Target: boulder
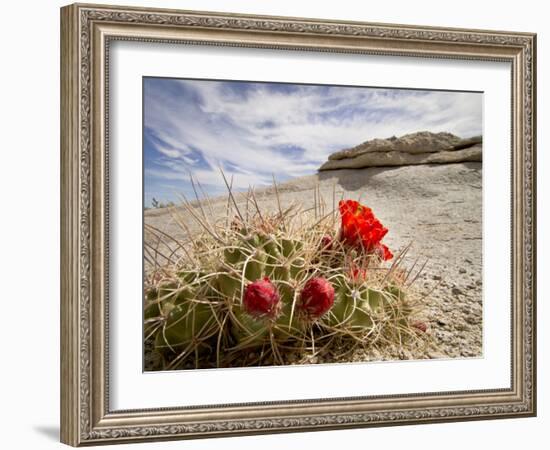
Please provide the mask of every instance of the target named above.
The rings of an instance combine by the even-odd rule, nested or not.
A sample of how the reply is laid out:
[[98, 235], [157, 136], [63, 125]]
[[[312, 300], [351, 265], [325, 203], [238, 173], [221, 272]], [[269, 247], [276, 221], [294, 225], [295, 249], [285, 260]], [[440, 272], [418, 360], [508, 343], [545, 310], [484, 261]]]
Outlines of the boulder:
[[328, 159], [333, 160], [352, 158], [368, 152], [382, 152], [397, 151], [415, 154], [420, 153], [427, 153], [456, 150], [477, 144], [481, 144], [482, 140], [481, 135], [466, 139], [462, 139], [455, 135], [446, 132], [434, 133], [426, 131], [422, 131], [405, 135], [398, 138], [394, 136], [386, 139], [375, 139], [364, 142], [354, 147], [336, 152], [330, 155]]
[[337, 152], [329, 156], [328, 161], [323, 164], [319, 170], [345, 169], [384, 166], [392, 166], [437, 163], [482, 162], [482, 137], [478, 136], [466, 139], [462, 139], [450, 133], [432, 133], [427, 130], [398, 137], [393, 137], [386, 139], [374, 139], [363, 143], [355, 147]]
[[464, 149], [426, 153], [421, 153], [415, 154], [397, 151], [363, 153], [356, 157], [336, 160], [330, 160], [326, 162], [320, 167], [320, 171], [339, 169], [357, 169], [369, 167], [410, 165], [438, 163], [436, 164], [466, 162], [482, 162], [482, 145], [475, 145]]

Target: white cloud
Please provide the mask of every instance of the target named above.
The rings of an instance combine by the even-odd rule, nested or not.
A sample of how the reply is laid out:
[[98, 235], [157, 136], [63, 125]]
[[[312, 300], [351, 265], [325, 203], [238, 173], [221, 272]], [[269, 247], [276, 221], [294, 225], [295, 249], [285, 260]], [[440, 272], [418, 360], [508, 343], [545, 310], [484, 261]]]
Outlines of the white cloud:
[[182, 157], [182, 156], [181, 152], [175, 149], [163, 146], [164, 145], [156, 145], [156, 150], [163, 155], [164, 155], [171, 158], [178, 158]]

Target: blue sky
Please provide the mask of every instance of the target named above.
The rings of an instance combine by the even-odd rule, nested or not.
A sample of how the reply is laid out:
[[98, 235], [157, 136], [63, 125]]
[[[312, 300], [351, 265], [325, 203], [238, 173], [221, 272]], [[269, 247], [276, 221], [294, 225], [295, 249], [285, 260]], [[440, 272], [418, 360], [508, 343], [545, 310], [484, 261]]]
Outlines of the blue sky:
[[210, 196], [225, 193], [225, 185], [219, 171], [221, 167], [229, 179], [232, 175], [235, 189], [246, 190], [249, 186], [271, 185], [273, 174], [279, 182], [295, 177], [313, 174], [332, 152], [359, 144], [373, 138], [384, 138], [424, 130], [436, 132], [448, 131], [463, 137], [482, 134], [482, 94], [473, 93], [269, 83], [144, 78], [144, 206], [150, 206], [153, 197], [161, 201], [178, 201], [178, 194], [193, 196], [189, 175], [193, 174]]

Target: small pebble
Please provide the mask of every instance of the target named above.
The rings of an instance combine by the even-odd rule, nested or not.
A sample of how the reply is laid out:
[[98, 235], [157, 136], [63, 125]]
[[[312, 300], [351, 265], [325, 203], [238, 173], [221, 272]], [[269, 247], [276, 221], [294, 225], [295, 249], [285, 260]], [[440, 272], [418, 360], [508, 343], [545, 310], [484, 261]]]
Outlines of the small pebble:
[[456, 296], [462, 294], [463, 294], [462, 290], [455, 286], [454, 288], [453, 286], [451, 293], [452, 291], [452, 294]]
[[472, 315], [467, 315], [464, 320], [469, 324], [477, 324], [479, 321], [480, 320], [476, 317]]

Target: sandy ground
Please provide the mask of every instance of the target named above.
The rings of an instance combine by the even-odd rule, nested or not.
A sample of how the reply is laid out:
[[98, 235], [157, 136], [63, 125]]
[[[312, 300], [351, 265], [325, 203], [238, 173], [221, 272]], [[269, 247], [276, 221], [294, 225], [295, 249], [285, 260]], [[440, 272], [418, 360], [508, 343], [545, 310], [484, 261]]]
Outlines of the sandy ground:
[[[411, 266], [418, 257], [418, 266], [428, 261], [415, 285], [420, 294], [431, 293], [425, 300], [424, 310], [420, 318], [429, 325], [428, 332], [436, 344], [419, 354], [412, 354], [402, 349], [390, 349], [382, 354], [376, 351], [351, 355], [350, 360], [407, 359], [482, 356], [482, 163], [461, 163], [454, 164], [410, 166], [331, 171], [292, 180], [279, 186], [279, 196], [283, 206], [300, 201], [306, 208], [314, 203], [313, 191], [317, 183], [325, 201], [331, 209], [335, 184], [338, 197], [357, 199], [370, 207], [385, 226], [390, 230], [384, 241], [395, 253], [412, 242], [406, 265]], [[174, 222], [168, 209], [158, 209], [145, 211], [145, 222], [154, 226], [180, 239], [185, 240], [185, 232]], [[276, 197], [273, 188], [258, 191], [258, 201], [261, 209], [277, 211]], [[212, 205], [216, 214], [224, 215], [228, 198], [215, 198]], [[193, 221], [190, 217], [188, 222], [193, 228]]]

